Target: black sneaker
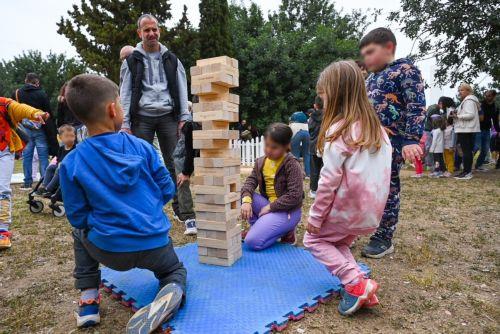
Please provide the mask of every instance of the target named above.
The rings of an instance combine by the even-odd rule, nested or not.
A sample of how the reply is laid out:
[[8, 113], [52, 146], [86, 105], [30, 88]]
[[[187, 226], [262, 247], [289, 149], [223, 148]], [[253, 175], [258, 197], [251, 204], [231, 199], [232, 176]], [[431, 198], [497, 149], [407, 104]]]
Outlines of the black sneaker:
[[378, 259], [383, 257], [388, 254], [394, 253], [394, 247], [391, 241], [383, 239], [377, 236], [371, 236], [369, 244], [364, 247], [361, 253], [363, 257], [373, 258]]
[[469, 180], [473, 178], [472, 173], [463, 173], [460, 175], [455, 177], [455, 179], [460, 180]]

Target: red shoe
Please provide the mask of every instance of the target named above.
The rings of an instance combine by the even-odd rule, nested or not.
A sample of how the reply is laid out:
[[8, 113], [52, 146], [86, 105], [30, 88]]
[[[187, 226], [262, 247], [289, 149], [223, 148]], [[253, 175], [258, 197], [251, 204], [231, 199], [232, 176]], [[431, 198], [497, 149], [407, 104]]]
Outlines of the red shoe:
[[291, 244], [292, 245], [296, 245], [297, 241], [296, 234], [296, 229], [292, 229], [294, 230], [290, 231], [282, 237], [281, 236], [280, 242], [283, 243]]
[[377, 296], [374, 294], [373, 293], [372, 297], [367, 300], [363, 306], [363, 307], [370, 308], [374, 307], [378, 305], [379, 305], [379, 301]]

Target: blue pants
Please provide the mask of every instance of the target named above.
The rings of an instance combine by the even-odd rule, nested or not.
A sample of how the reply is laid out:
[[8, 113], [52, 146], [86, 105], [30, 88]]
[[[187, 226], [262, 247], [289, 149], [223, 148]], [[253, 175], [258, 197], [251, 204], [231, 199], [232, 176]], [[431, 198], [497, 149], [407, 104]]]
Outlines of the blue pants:
[[309, 132], [304, 130], [300, 130], [300, 131], [296, 133], [292, 139], [291, 144], [291, 149], [292, 153], [298, 160], [301, 156], [303, 159], [306, 176], [310, 177], [310, 152], [309, 154], [310, 137]]
[[12, 221], [12, 193], [10, 184], [12, 175], [14, 170], [14, 154], [10, 151], [8, 146], [2, 151], [0, 151], [0, 234], [9, 230], [10, 225]]
[[49, 163], [49, 151], [47, 139], [45, 134], [42, 129], [38, 130], [26, 129], [30, 139], [23, 152], [23, 163], [24, 181], [24, 185], [31, 186], [33, 182], [32, 168], [32, 164], [35, 146], [37, 151], [39, 159], [39, 164], [40, 174], [42, 178]]
[[398, 222], [400, 207], [400, 176], [399, 176], [401, 168], [404, 162], [402, 155], [402, 146], [400, 143], [390, 140], [393, 148], [391, 167], [390, 191], [379, 227], [375, 233], [376, 236], [386, 240], [392, 240]]
[[476, 168], [477, 168], [483, 165], [490, 149], [491, 132], [488, 128], [488, 130], [481, 130], [481, 132], [476, 134], [475, 143], [475, 148], [477, 147], [476, 151], [480, 149], [480, 154], [476, 162]]
[[58, 165], [52, 164], [47, 167], [44, 177], [43, 183], [42, 183], [46, 190], [52, 193], [54, 193], [59, 187]]

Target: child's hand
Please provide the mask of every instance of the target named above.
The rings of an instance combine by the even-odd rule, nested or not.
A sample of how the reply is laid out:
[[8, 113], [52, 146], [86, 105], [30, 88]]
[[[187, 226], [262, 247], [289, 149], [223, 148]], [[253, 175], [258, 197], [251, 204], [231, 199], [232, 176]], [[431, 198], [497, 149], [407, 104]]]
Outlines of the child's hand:
[[177, 186], [180, 187], [181, 187], [184, 182], [186, 182], [190, 180], [190, 176], [189, 175], [185, 175], [182, 173], [181, 173], [177, 175]]
[[418, 144], [410, 144], [412, 145], [408, 145], [404, 146], [402, 151], [403, 159], [408, 160], [412, 163], [415, 163], [416, 160], [421, 158], [423, 156], [423, 152], [421, 148]]
[[320, 228], [314, 226], [308, 223], [306, 229], [308, 233], [313, 234], [319, 234], [320, 232]]
[[243, 203], [241, 206], [241, 218], [248, 221], [251, 218], [252, 214], [252, 207], [251, 203]]
[[263, 216], [264, 215], [269, 213], [270, 211], [270, 206], [269, 204], [267, 205], [261, 209], [260, 214], [259, 212], [259, 217]]
[[44, 113], [39, 113], [35, 116], [36, 122], [40, 123], [41, 124], [45, 124], [45, 122], [50, 116], [50, 114], [46, 112], [42, 112]]

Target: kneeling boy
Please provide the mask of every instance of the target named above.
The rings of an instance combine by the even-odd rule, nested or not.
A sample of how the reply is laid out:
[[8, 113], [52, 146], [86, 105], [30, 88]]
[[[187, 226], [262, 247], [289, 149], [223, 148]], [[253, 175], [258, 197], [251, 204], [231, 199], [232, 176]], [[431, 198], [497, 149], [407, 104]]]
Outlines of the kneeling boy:
[[76, 280], [75, 286], [82, 291], [77, 316], [77, 327], [86, 327], [100, 322], [99, 305], [100, 263], [115, 270], [125, 271], [137, 267], [151, 270], [159, 281], [160, 289], [154, 301], [134, 314], [127, 325], [127, 333], [150, 333], [178, 310], [185, 292], [186, 270], [178, 259], [169, 236], [170, 223], [163, 212], [163, 206], [174, 196], [175, 188], [169, 174], [152, 145], [142, 140], [122, 132], [117, 133], [121, 128], [123, 113], [119, 100], [118, 87], [108, 79], [95, 75], [84, 74], [73, 77], [66, 89], [66, 99], [69, 107], [88, 129], [89, 137], [64, 159], [59, 172], [63, 199], [68, 219], [73, 227], [75, 262], [74, 276]]

